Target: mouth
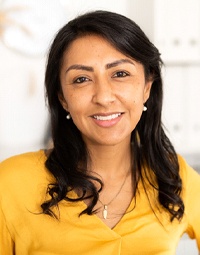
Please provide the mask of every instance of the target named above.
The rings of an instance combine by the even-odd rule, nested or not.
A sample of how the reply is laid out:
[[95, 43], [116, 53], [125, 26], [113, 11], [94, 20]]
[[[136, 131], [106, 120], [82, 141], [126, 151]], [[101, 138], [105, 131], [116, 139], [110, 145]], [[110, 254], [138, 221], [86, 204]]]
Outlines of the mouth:
[[122, 113], [113, 113], [115, 114], [104, 115], [100, 114], [91, 116], [94, 118], [94, 119], [102, 121], [107, 121], [115, 119], [122, 115]]

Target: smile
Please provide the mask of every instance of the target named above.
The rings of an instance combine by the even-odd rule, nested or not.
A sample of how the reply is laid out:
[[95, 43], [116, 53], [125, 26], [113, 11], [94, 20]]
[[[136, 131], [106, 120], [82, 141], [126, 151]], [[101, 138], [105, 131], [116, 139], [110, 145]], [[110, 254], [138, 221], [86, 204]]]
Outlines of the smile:
[[115, 113], [117, 114], [113, 114], [105, 116], [94, 115], [93, 118], [98, 119], [96, 120], [107, 121], [118, 118], [121, 114], [122, 113]]

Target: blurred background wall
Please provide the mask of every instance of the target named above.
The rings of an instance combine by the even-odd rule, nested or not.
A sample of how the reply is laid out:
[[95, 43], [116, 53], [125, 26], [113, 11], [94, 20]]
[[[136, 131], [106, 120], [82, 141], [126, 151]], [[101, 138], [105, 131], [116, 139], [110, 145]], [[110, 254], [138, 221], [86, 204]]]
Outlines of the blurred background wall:
[[[45, 147], [48, 140], [48, 111], [45, 105], [44, 94], [44, 75], [47, 51], [50, 43], [57, 30], [65, 23], [77, 15], [89, 10], [102, 9], [109, 10], [123, 14], [136, 21], [159, 49], [165, 65], [163, 69], [164, 87], [164, 97], [163, 120], [169, 136], [173, 142], [178, 153], [182, 154], [195, 169], [199, 171], [200, 161], [200, 42], [200, 0], [194, 0], [78, 0], [0, 0], [0, 161], [12, 155], [28, 151], [38, 150]], [[187, 254], [196, 255], [197, 251], [191, 241], [183, 238], [177, 252], [182, 255]]]
[[48, 112], [44, 100], [44, 89], [43, 82], [47, 49], [56, 31], [65, 23], [77, 15], [86, 11], [98, 9], [106, 9], [126, 15], [136, 21], [160, 50], [165, 64], [163, 71], [165, 97], [164, 98], [163, 121], [174, 144], [176, 149], [197, 169], [199, 169], [200, 159], [200, 74], [200, 0], [194, 0], [109, 0], [76, 0], [72, 1], [68, 0], [0, 0], [0, 160], [17, 153], [43, 148], [47, 140], [48, 120]]
[[43, 148], [47, 140], [48, 120], [48, 113], [44, 99], [44, 87], [43, 82], [47, 49], [56, 31], [65, 23], [77, 15], [86, 11], [98, 9], [106, 9], [126, 15], [136, 21], [159, 49], [165, 64], [163, 71], [165, 97], [164, 98], [163, 121], [174, 144], [178, 152], [184, 155], [193, 166], [198, 169], [200, 164], [200, 116], [199, 112], [200, 104], [200, 0], [194, 0], [109, 0], [72, 0], [0, 0], [0, 160], [17, 153]]

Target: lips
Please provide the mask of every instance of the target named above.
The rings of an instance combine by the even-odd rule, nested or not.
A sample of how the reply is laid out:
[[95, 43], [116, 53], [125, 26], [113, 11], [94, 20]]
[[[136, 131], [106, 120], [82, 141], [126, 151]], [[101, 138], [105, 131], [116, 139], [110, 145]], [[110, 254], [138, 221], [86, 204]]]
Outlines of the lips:
[[113, 113], [115, 114], [103, 115], [96, 115], [92, 116], [94, 119], [102, 121], [107, 121], [115, 119], [119, 117], [122, 113]]
[[109, 128], [114, 126], [119, 122], [120, 122], [121, 119], [124, 113], [122, 112], [113, 112], [111, 113], [97, 113], [91, 116], [93, 121], [94, 121], [95, 124], [101, 127], [105, 128]]

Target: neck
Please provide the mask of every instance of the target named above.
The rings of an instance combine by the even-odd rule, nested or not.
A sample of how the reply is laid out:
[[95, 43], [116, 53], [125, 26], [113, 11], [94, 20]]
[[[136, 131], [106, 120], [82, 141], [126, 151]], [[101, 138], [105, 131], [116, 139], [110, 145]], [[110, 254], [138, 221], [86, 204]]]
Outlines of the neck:
[[92, 145], [88, 146], [88, 149], [90, 153], [91, 161], [90, 165], [89, 166], [89, 170], [96, 172], [96, 173], [102, 177], [107, 179], [115, 177], [115, 178], [119, 178], [129, 171], [130, 170], [131, 162], [131, 148], [130, 143], [126, 143], [122, 144], [113, 146], [106, 146]]

